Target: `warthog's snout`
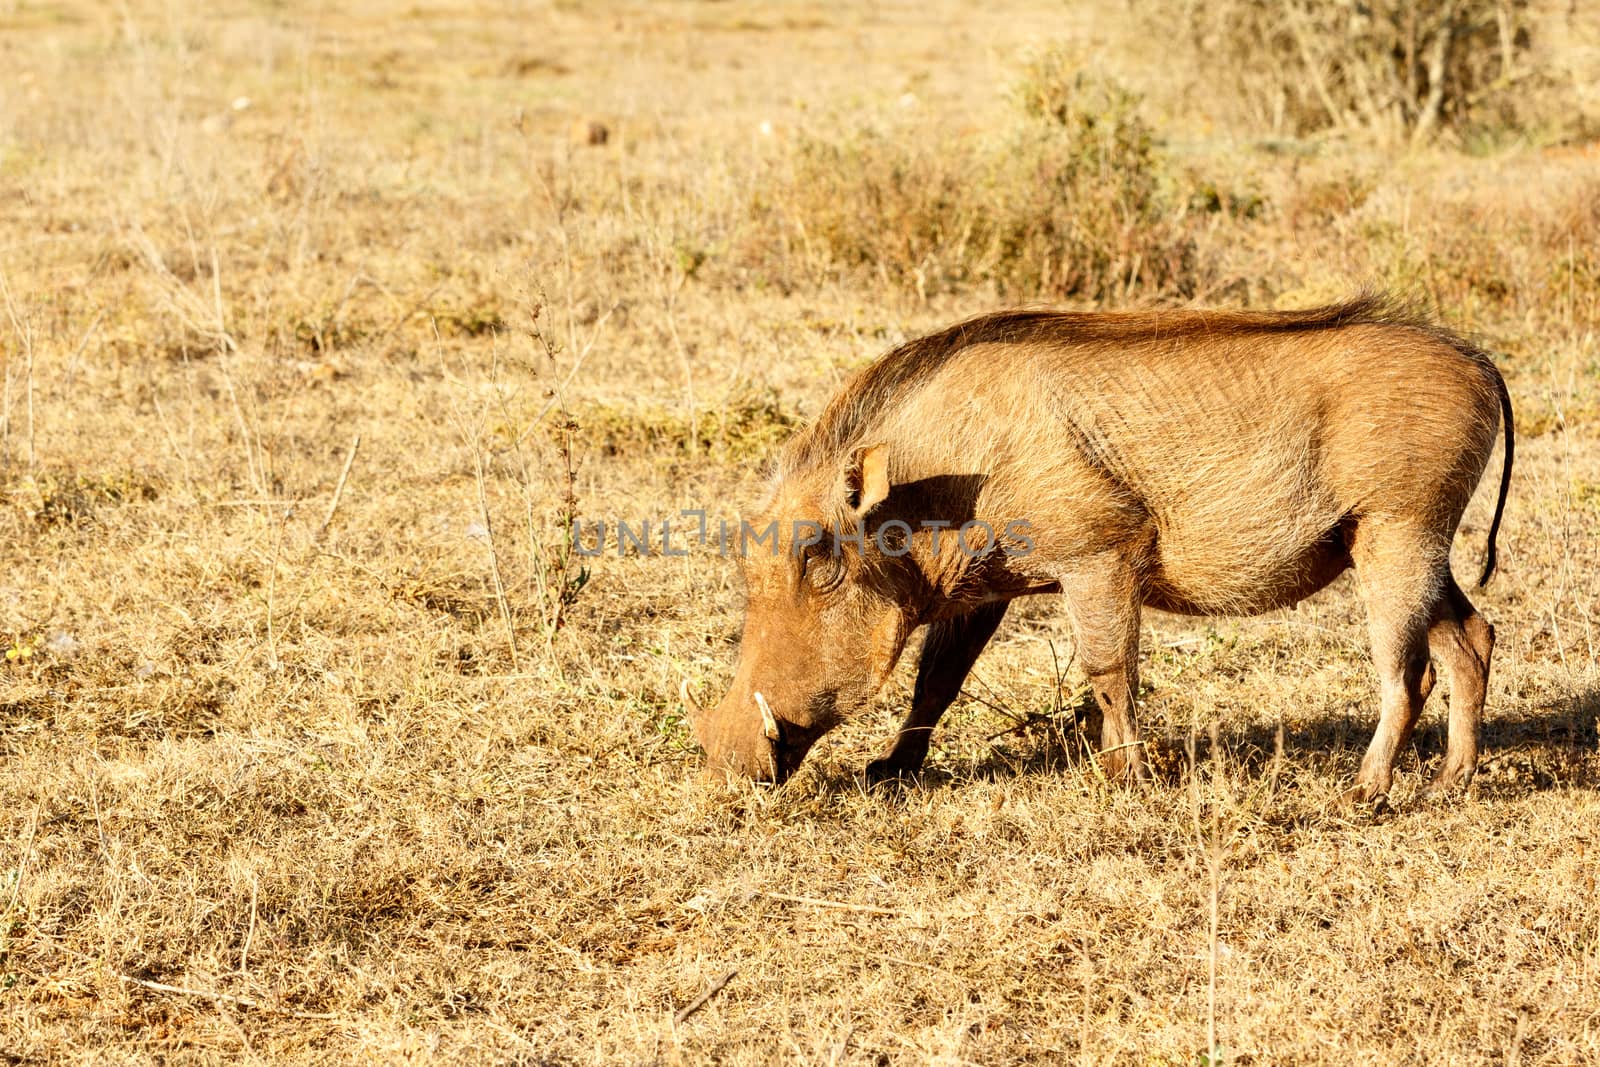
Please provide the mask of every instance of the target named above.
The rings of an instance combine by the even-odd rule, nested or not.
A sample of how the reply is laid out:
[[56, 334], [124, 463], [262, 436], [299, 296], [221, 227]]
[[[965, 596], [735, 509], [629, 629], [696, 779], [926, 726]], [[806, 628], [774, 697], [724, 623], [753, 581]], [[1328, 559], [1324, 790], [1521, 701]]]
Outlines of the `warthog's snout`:
[[680, 692], [692, 716], [697, 736], [708, 757], [708, 769], [711, 773], [782, 784], [801, 763], [816, 737], [809, 732], [781, 722], [767, 697], [759, 690], [732, 689], [715, 709], [708, 710], [702, 707], [684, 682]]

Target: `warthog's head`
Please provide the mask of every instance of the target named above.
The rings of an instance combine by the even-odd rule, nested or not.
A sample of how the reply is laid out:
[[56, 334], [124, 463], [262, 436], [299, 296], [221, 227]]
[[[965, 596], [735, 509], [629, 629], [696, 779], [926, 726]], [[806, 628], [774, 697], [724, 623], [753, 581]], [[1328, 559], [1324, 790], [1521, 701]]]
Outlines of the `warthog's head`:
[[839, 469], [811, 476], [783, 478], [759, 513], [742, 520], [739, 550], [748, 599], [737, 670], [728, 693], [713, 710], [696, 709], [696, 731], [713, 770], [781, 783], [793, 772], [820, 736], [866, 703], [893, 669], [914, 623], [907, 610], [907, 586], [915, 580], [908, 563], [897, 556], [900, 532], [892, 522], [878, 534], [869, 514], [890, 494], [884, 447], [855, 448]]

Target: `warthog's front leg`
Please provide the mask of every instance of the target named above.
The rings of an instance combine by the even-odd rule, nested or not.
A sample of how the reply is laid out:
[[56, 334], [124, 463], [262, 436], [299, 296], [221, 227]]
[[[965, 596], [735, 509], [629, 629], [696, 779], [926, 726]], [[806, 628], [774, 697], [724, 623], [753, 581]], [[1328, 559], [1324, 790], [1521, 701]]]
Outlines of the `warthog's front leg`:
[[1007, 601], [981, 605], [968, 614], [934, 623], [929, 628], [920, 656], [912, 706], [890, 749], [884, 756], [869, 763], [866, 769], [867, 780], [874, 782], [912, 775], [919, 771], [927, 754], [931, 733], [946, 710], [959, 694], [962, 684], [976, 660], [996, 630], [1008, 606]]
[[1122, 556], [1110, 552], [1078, 562], [1059, 579], [1076, 633], [1078, 658], [1087, 674], [1102, 716], [1099, 763], [1110, 777], [1132, 780], [1148, 779], [1149, 771], [1135, 721], [1141, 600], [1136, 572]]

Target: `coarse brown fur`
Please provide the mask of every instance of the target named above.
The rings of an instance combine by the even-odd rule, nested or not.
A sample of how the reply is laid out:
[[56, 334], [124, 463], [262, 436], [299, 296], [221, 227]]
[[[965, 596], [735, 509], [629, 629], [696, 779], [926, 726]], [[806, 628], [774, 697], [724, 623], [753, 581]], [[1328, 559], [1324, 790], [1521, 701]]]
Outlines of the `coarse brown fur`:
[[[743, 560], [750, 600], [738, 674], [722, 705], [697, 723], [712, 764], [757, 776], [784, 778], [821, 734], [864, 703], [889, 672], [913, 629], [928, 625], [911, 716], [874, 776], [909, 773], [921, 766], [930, 731], [1015, 596], [1062, 591], [1102, 716], [1103, 763], [1136, 778], [1146, 773], [1133, 716], [1140, 606], [1194, 615], [1253, 614], [1297, 603], [1354, 565], [1367, 603], [1384, 711], [1356, 785], [1361, 796], [1384, 795], [1434, 677], [1429, 653], [1452, 675], [1449, 746], [1436, 787], [1460, 784], [1472, 775], [1493, 633], [1451, 578], [1447, 557], [1454, 531], [1504, 426], [1505, 466], [1481, 584], [1494, 569], [1494, 542], [1512, 468], [1512, 416], [1503, 380], [1480, 348], [1376, 295], [1298, 312], [1183, 311], [1097, 314], [1025, 309], [979, 317], [897, 347], [846, 384], [817, 421], [785, 446], [755, 525], [777, 522], [778, 546]], [[972, 545], [952, 533], [972, 521]]]

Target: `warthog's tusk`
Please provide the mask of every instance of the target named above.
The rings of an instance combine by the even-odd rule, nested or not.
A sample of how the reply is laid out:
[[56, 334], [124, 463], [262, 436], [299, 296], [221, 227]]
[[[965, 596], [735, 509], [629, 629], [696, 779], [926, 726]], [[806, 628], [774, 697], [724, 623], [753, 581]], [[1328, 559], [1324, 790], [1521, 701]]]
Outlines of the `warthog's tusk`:
[[685, 678], [680, 680], [680, 696], [682, 703], [688, 707], [696, 717], [703, 716], [704, 710], [691, 691], [688, 680]]
[[775, 742], [781, 738], [777, 721], [764, 695], [756, 690], [754, 697], [760, 711], [765, 735], [768, 739]]

